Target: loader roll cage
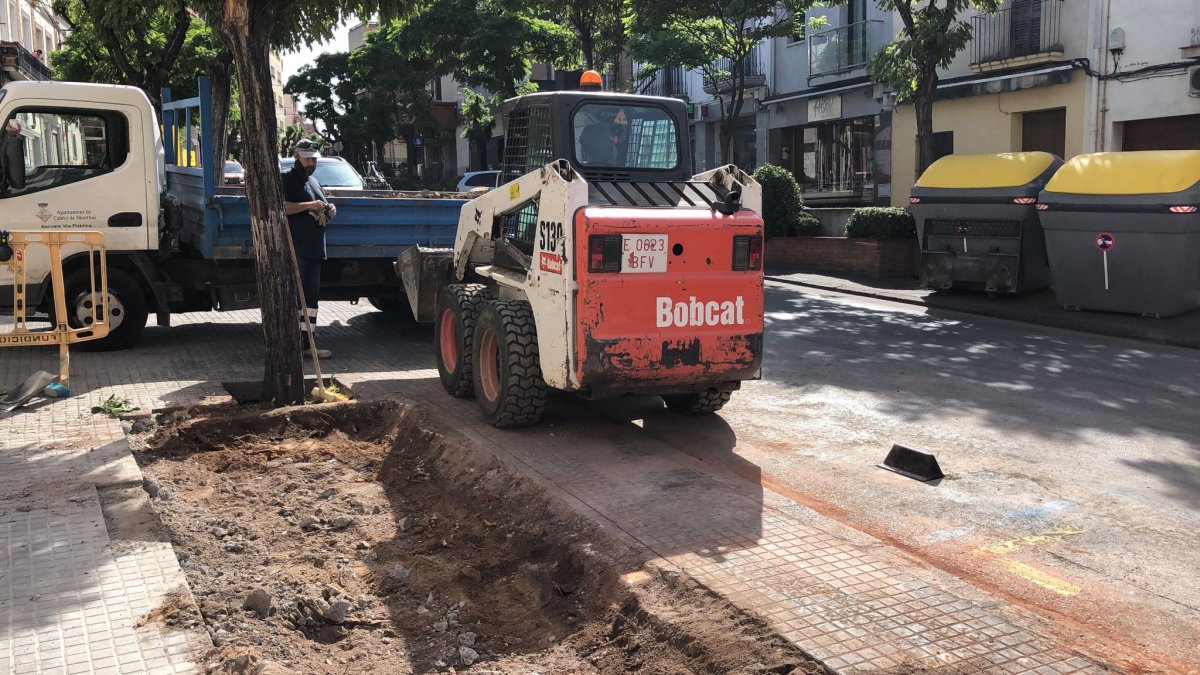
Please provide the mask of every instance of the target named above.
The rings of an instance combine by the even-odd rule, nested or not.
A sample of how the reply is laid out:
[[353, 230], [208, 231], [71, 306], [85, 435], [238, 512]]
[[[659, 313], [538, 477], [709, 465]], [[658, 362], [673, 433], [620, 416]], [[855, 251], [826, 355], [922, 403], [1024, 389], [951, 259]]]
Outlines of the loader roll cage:
[[[510, 183], [559, 159], [568, 159], [573, 169], [589, 181], [661, 185], [688, 181], [692, 178], [691, 153], [688, 134], [679, 131], [687, 126], [686, 104], [677, 99], [594, 91], [557, 91], [522, 96], [505, 102], [505, 146], [500, 185]], [[532, 253], [537, 224], [537, 203], [535, 199], [504, 218], [501, 236], [527, 257]], [[502, 259], [519, 268], [527, 265], [525, 260], [509, 260], [502, 255]], [[631, 205], [646, 201], [631, 196], [626, 201]], [[705, 195], [695, 203], [712, 202], [712, 196]], [[614, 196], [625, 191], [618, 185], [611, 189]], [[656, 190], [651, 194], [674, 194], [668, 187], [666, 191]], [[674, 201], [655, 205], [677, 206]]]

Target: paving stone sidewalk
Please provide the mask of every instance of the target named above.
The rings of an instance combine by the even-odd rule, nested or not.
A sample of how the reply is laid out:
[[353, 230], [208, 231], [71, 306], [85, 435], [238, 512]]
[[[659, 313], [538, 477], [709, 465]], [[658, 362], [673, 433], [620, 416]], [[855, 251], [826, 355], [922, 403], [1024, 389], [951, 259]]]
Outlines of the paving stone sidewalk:
[[[684, 571], [741, 606], [764, 617], [785, 636], [838, 671], [853, 672], [916, 666], [971, 671], [1060, 673], [1107, 671], [1106, 664], [1040, 638], [1038, 620], [946, 574], [914, 565], [881, 542], [828, 519], [757, 484], [708, 465], [648, 437], [632, 421], [599, 438], [584, 403], [554, 396], [545, 426], [503, 433], [483, 424], [473, 402], [450, 399], [440, 388], [430, 355], [428, 330], [389, 323], [379, 313], [346, 303], [323, 304], [319, 339], [336, 353], [323, 367], [360, 396], [403, 396], [428, 406], [444, 425], [521, 469], [580, 511], [646, 552], [649, 564]], [[114, 392], [145, 410], [227, 401], [221, 381], [258, 379], [262, 361], [261, 331], [252, 312], [182, 317], [171, 330], [149, 327], [142, 347], [124, 353], [75, 355], [71, 399], [43, 403], [0, 422], [5, 449], [0, 467], [0, 523], [8, 558], [0, 569], [0, 616], [8, 619], [1, 633], [0, 666], [43, 673], [60, 659], [63, 672], [80, 672], [80, 643], [104, 659], [115, 652], [116, 663], [88, 661], [97, 672], [161, 672], [162, 659], [178, 672], [189, 670], [197, 646], [141, 622], [182, 576], [168, 551], [141, 541], [127, 549], [108, 540], [94, 486], [133, 480], [122, 476], [130, 460], [118, 423], [86, 412], [94, 402]], [[0, 382], [16, 383], [37, 368], [54, 370], [54, 354], [30, 349], [0, 355]], [[129, 656], [128, 635], [136, 637], [138, 657]], [[57, 604], [37, 604], [52, 596]]]

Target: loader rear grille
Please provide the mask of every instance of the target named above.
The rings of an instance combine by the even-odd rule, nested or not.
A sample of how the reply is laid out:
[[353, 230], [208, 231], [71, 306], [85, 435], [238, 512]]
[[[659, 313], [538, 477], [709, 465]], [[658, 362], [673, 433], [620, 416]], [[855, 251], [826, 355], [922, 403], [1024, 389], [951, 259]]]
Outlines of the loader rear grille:
[[1022, 226], [1020, 221], [998, 220], [946, 219], [932, 219], [926, 222], [925, 229], [927, 235], [943, 236], [995, 238], [1020, 238]]
[[708, 183], [685, 181], [659, 182], [640, 181], [597, 181], [589, 183], [589, 202], [594, 205], [603, 206], [664, 207], [688, 207], [711, 208], [715, 202], [720, 202], [720, 198]]

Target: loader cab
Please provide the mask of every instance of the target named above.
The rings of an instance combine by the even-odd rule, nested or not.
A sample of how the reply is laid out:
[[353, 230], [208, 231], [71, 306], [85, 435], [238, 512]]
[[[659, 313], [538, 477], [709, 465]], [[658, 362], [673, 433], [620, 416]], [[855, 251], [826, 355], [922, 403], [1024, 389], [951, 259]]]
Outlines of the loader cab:
[[506, 124], [502, 183], [512, 181], [557, 159], [565, 159], [587, 180], [647, 182], [687, 181], [693, 174], [685, 103], [678, 99], [592, 91], [562, 91], [526, 95], [506, 102]]
[[[590, 91], [561, 91], [527, 95], [507, 101], [505, 105], [506, 130], [503, 165], [499, 184], [511, 182], [558, 159], [565, 159], [587, 182], [608, 181], [623, 183], [667, 183], [690, 180], [693, 174], [685, 103], [679, 99]], [[505, 219], [502, 229], [503, 237], [525, 255], [532, 254], [537, 221], [537, 204], [532, 204]], [[517, 268], [523, 267], [523, 262], [510, 260], [501, 250], [495, 264]]]

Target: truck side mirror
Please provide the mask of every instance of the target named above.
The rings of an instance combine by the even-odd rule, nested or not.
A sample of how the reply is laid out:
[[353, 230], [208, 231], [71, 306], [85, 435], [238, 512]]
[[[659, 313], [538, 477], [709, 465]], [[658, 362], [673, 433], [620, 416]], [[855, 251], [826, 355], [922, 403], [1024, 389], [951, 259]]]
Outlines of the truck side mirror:
[[25, 160], [24, 139], [19, 136], [0, 136], [0, 184], [16, 189], [23, 189], [25, 185]]

